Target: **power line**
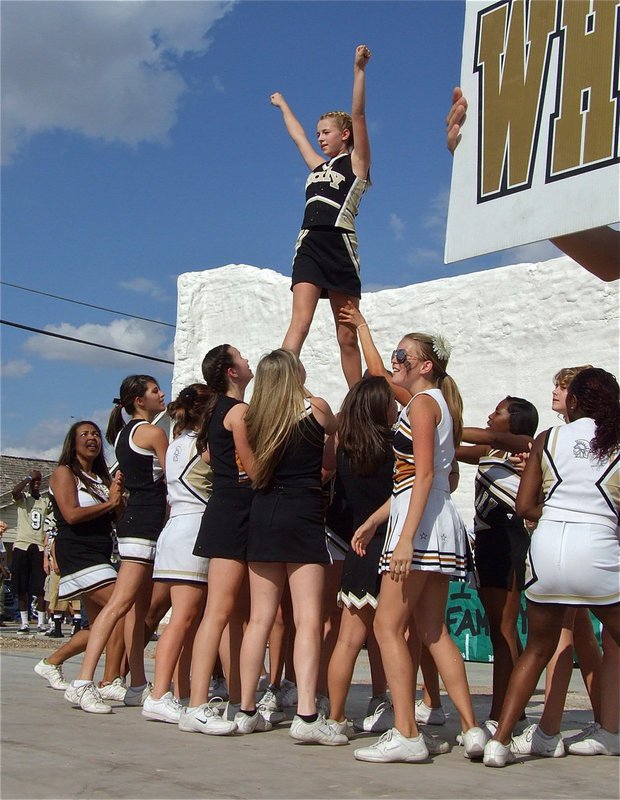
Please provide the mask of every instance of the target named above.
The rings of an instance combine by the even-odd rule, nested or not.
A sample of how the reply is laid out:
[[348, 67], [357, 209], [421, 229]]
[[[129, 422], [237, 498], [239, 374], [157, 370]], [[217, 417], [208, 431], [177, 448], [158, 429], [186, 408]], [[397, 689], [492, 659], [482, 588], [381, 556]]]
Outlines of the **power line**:
[[8, 326], [51, 337], [95, 347], [144, 359], [173, 365], [173, 361], [133, 352], [105, 345], [52, 332], [8, 321], [0, 319], [0, 323]]
[[28, 292], [44, 296], [87, 307], [108, 312], [122, 315], [128, 317], [150, 322], [156, 324], [165, 326], [175, 328], [173, 324], [156, 320], [101, 306], [60, 296], [53, 294], [30, 288], [4, 281], [0, 281], [0, 284]]

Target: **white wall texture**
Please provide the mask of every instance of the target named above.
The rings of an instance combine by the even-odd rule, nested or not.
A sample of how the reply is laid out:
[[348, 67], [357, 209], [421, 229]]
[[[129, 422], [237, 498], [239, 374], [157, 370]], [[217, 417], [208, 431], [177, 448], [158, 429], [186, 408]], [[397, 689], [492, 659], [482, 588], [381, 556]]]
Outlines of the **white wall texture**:
[[[362, 295], [361, 308], [386, 363], [399, 340], [407, 331], [442, 332], [453, 346], [448, 372], [455, 378], [463, 395], [465, 425], [485, 427], [489, 413], [507, 394], [524, 397], [535, 404], [540, 414], [540, 430], [559, 422], [550, 409], [553, 374], [562, 367], [590, 363], [619, 375], [619, 282], [603, 283], [565, 256], [545, 263], [516, 265]], [[232, 344], [248, 357], [254, 370], [261, 355], [280, 346], [289, 321], [291, 300], [290, 279], [272, 270], [243, 265], [230, 265], [215, 269], [182, 274], [178, 277], [178, 305], [172, 397], [190, 382], [201, 381], [201, 359], [210, 348], [221, 343]], [[329, 302], [321, 301], [309, 336], [302, 353], [310, 391], [327, 399], [336, 411], [346, 392]], [[455, 501], [467, 524], [472, 520], [474, 468], [463, 464]]]

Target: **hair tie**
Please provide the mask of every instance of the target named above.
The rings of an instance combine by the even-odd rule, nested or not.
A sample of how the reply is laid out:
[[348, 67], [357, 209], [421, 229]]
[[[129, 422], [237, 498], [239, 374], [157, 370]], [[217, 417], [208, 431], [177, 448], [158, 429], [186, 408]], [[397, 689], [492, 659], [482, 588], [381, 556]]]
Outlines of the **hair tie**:
[[192, 403], [196, 401], [198, 397], [198, 391], [192, 387], [185, 387], [179, 394], [178, 398], [182, 401]]
[[124, 406], [119, 398], [114, 398], [113, 401], [113, 405], [118, 408], [122, 408]]
[[448, 375], [447, 372], [443, 371], [439, 371], [438, 374], [438, 378], [441, 380], [445, 379]]

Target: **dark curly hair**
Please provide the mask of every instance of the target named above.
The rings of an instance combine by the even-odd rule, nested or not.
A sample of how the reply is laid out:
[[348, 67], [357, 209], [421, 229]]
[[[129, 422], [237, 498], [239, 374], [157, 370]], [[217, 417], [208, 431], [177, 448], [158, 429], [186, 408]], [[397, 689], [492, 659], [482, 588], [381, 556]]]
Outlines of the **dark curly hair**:
[[195, 429], [201, 422], [206, 407], [215, 393], [209, 387], [202, 383], [194, 383], [182, 389], [177, 398], [167, 405], [167, 413], [174, 422], [173, 431], [173, 437], [178, 436], [184, 429]]
[[595, 423], [595, 435], [590, 444], [592, 454], [601, 460], [609, 457], [620, 447], [620, 388], [614, 375], [598, 367], [584, 370], [575, 376], [569, 384], [566, 402], [570, 420], [585, 416], [593, 419]]

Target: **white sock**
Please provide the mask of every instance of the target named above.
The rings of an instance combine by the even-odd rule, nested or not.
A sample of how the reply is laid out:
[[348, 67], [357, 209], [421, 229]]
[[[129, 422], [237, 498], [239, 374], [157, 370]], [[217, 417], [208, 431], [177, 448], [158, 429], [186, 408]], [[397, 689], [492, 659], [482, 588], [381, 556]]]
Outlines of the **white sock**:
[[44, 626], [46, 622], [46, 615], [44, 611], [37, 611], [37, 616], [38, 626]]
[[28, 626], [29, 622], [28, 616], [28, 612], [26, 611], [20, 611], [20, 614], [21, 626]]

